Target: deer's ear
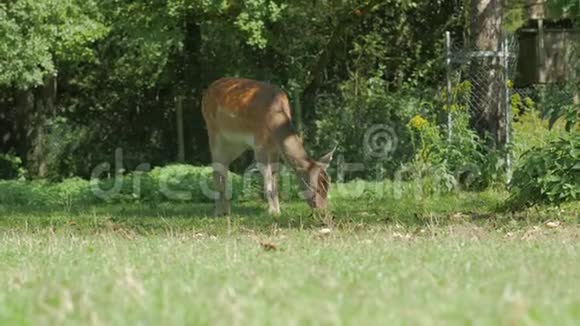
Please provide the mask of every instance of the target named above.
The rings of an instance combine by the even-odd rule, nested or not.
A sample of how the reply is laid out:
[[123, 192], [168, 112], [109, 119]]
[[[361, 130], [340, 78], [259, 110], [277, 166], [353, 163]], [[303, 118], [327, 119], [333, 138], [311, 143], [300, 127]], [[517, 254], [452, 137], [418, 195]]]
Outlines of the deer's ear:
[[335, 152], [337, 148], [338, 144], [336, 144], [334, 148], [329, 152], [322, 157], [318, 162], [324, 169], [328, 168]]

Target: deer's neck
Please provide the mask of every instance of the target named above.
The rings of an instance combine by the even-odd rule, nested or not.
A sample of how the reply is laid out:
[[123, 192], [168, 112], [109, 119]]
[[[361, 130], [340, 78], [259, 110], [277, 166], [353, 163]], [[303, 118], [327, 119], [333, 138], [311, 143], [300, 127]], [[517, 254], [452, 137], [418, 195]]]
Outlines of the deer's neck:
[[313, 161], [307, 153], [301, 140], [298, 136], [294, 130], [287, 130], [278, 134], [278, 145], [281, 152], [287, 164], [289, 164], [292, 168], [298, 172], [303, 172], [309, 170], [313, 163]]

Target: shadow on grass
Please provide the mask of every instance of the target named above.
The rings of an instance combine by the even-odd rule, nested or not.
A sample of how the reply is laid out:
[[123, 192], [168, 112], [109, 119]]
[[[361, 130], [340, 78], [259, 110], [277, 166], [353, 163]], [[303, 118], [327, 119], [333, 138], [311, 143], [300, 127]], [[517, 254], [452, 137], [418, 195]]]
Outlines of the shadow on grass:
[[73, 206], [32, 206], [0, 205], [0, 227], [5, 229], [42, 228], [70, 229], [76, 231], [91, 231], [114, 228], [120, 228], [146, 234], [161, 231], [213, 230], [212, 232], [220, 233], [232, 226], [256, 230], [270, 229], [274, 226], [278, 228], [309, 228], [327, 225], [342, 227], [364, 224], [387, 225], [399, 224], [411, 227], [425, 226], [434, 222], [446, 223], [455, 215], [460, 214], [483, 218], [493, 218], [503, 196], [496, 193], [460, 193], [444, 196], [419, 198], [405, 197], [401, 198], [363, 199], [335, 199], [332, 203], [329, 215], [315, 214], [302, 202], [288, 201], [282, 203], [282, 216], [272, 217], [266, 213], [266, 204], [258, 200], [254, 201], [232, 202], [232, 218], [213, 217], [213, 203], [204, 203], [182, 202], [104, 204]]
[[79, 230], [97, 230], [115, 225], [141, 233], [147, 233], [170, 228], [177, 230], [187, 230], [212, 227], [219, 229], [233, 223], [241, 227], [252, 228], [271, 228], [275, 223], [282, 227], [293, 227], [304, 226], [294, 223], [294, 220], [311, 224], [316, 222], [311, 218], [311, 211], [301, 203], [293, 203], [283, 204], [284, 211], [281, 217], [273, 217], [267, 214], [265, 204], [258, 202], [250, 202], [232, 203], [232, 218], [220, 217], [215, 217], [213, 204], [205, 203], [163, 202], [165, 203], [137, 203], [107, 204], [75, 206], [42, 206], [0, 205], [0, 229], [16, 229], [69, 228]]
[[[169, 232], [184, 232], [223, 233], [234, 228], [239, 230], [270, 231], [275, 228], [298, 229], [316, 228], [327, 226], [350, 229], [362, 225], [399, 225], [411, 228], [467, 222], [501, 226], [515, 221], [536, 222], [554, 217], [554, 210], [550, 208], [516, 213], [503, 212], [501, 208], [505, 198], [505, 193], [491, 191], [482, 193], [459, 193], [419, 198], [412, 197], [371, 199], [333, 199], [329, 214], [314, 214], [303, 201], [282, 201], [282, 215], [277, 217], [266, 214], [266, 204], [260, 200], [232, 202], [232, 217], [214, 217], [212, 203], [177, 202], [133, 202], [117, 204], [32, 206], [0, 204], [0, 231], [49, 229], [63, 232], [86, 233], [121, 230], [139, 234], [147, 234]], [[579, 220], [580, 204], [566, 208], [569, 221]]]

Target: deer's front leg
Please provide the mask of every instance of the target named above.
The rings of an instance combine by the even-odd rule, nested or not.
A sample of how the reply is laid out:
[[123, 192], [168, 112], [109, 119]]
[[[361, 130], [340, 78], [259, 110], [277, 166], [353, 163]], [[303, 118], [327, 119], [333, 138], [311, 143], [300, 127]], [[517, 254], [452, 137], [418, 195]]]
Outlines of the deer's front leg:
[[272, 158], [267, 155], [264, 155], [260, 153], [256, 153], [256, 157], [260, 171], [263, 177], [264, 183], [264, 191], [265, 195], [268, 205], [268, 213], [272, 215], [280, 215], [280, 209], [278, 197], [278, 192], [276, 164]]
[[271, 164], [268, 164], [264, 170], [263, 169], [265, 195], [268, 203], [268, 213], [272, 215], [278, 215], [281, 213], [280, 210], [278, 196], [278, 186], [276, 182], [276, 177]]
[[276, 215], [278, 215], [282, 212], [280, 211], [279, 196], [279, 168], [278, 163], [271, 164], [272, 166], [272, 176], [271, 180], [272, 190], [271, 194], [272, 208], [272, 213]]

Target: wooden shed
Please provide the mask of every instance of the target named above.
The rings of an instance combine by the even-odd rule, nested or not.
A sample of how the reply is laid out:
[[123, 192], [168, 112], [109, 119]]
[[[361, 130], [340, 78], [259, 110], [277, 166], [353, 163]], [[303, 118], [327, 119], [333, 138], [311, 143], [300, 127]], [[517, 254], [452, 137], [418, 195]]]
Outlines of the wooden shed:
[[526, 86], [534, 84], [562, 83], [567, 81], [576, 80], [577, 76], [576, 66], [580, 49], [580, 29], [574, 27], [572, 19], [565, 17], [548, 17], [545, 8], [546, 0], [530, 0], [527, 7], [529, 20], [527, 24], [518, 31], [519, 47], [516, 83], [521, 86]]

